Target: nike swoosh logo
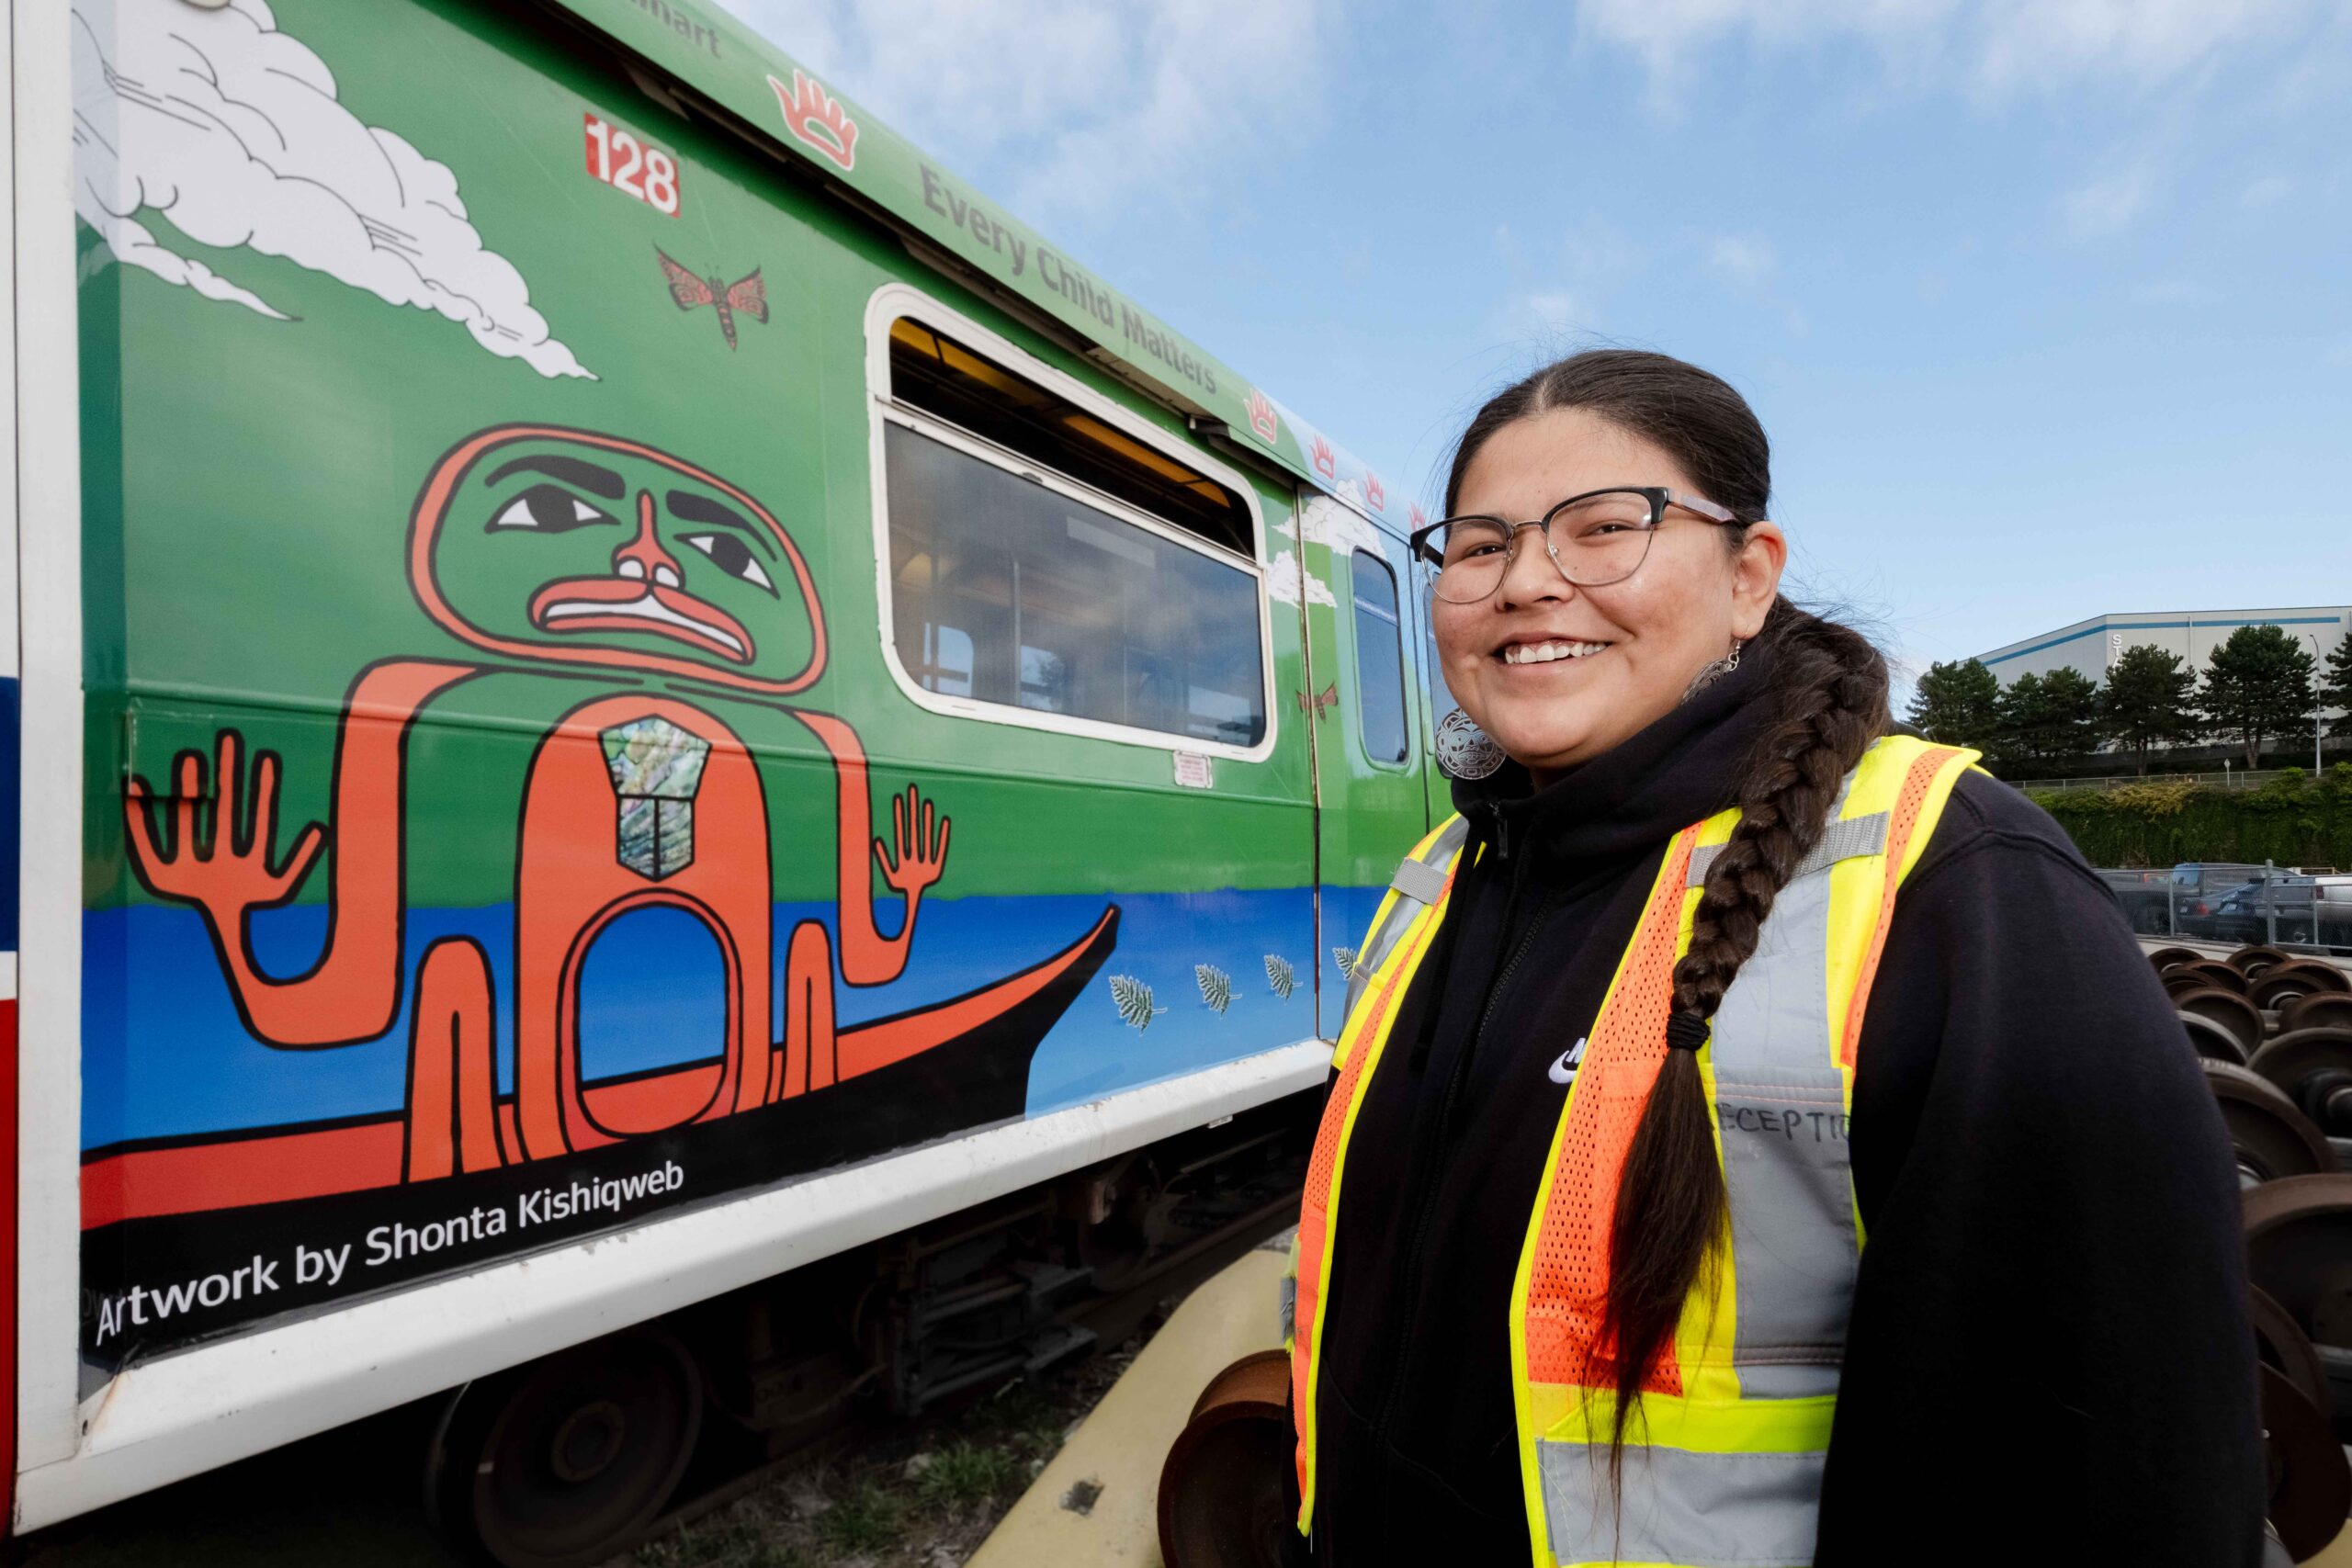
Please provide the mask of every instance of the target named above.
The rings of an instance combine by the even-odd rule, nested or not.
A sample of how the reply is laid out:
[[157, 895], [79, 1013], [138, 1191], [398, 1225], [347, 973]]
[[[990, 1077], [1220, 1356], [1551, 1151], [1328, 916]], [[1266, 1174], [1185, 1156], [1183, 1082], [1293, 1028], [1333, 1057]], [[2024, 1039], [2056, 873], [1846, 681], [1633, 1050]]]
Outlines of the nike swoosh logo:
[[1574, 1045], [1548, 1067], [1548, 1077], [1556, 1084], [1566, 1085], [1572, 1081], [1587, 1042], [1586, 1038], [1580, 1037]]

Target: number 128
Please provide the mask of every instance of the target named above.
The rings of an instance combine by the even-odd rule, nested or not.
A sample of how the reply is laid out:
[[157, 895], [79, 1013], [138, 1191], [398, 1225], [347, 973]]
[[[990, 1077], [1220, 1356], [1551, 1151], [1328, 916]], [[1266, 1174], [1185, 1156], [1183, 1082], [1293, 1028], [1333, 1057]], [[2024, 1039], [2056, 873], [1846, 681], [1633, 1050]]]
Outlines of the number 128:
[[668, 216], [677, 216], [681, 209], [677, 165], [670, 153], [643, 142], [634, 132], [612, 126], [593, 112], [584, 116], [587, 171], [594, 178], [644, 202]]

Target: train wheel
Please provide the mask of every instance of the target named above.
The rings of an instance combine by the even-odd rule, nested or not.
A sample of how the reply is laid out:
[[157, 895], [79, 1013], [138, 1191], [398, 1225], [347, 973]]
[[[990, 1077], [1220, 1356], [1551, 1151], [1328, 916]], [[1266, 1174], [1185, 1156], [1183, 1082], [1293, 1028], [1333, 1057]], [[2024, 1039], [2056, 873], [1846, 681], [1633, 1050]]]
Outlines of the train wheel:
[[2272, 1082], [2248, 1068], [2210, 1057], [2202, 1062], [2209, 1085], [2219, 1103], [2236, 1157], [2242, 1186], [2250, 1187], [2282, 1178], [2335, 1173], [2339, 1168], [2336, 1157], [2324, 1133]]
[[687, 1467], [702, 1421], [703, 1399], [700, 1373], [685, 1349], [667, 1332], [640, 1328], [551, 1356], [468, 1386], [448, 1405], [427, 1460], [427, 1506], [443, 1535], [470, 1558], [509, 1568], [592, 1568], [630, 1545], [660, 1515]]
[[1164, 1463], [1157, 1502], [1161, 1556], [1168, 1568], [1281, 1568], [1295, 1557], [1298, 1541], [1283, 1484], [1291, 1448], [1287, 1410], [1288, 1359], [1283, 1351], [1268, 1351], [1248, 1357], [1219, 1372], [1204, 1391]]

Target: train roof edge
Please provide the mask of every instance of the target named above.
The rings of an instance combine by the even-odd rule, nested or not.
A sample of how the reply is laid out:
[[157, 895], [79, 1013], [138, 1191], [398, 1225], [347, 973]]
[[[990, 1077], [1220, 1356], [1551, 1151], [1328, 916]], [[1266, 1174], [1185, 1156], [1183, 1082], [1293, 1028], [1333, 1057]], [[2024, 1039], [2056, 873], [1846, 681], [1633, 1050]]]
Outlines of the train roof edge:
[[1329, 436], [1047, 241], [787, 54], [717, 6], [677, 0], [542, 0], [664, 73], [759, 132], [779, 151], [824, 181], [844, 187], [903, 231], [947, 255], [988, 284], [1052, 319], [1147, 386], [1179, 413], [1213, 422], [1227, 446], [1265, 461], [1361, 511], [1401, 527], [1419, 511], [1401, 494], [1392, 499], [1376, 473]]

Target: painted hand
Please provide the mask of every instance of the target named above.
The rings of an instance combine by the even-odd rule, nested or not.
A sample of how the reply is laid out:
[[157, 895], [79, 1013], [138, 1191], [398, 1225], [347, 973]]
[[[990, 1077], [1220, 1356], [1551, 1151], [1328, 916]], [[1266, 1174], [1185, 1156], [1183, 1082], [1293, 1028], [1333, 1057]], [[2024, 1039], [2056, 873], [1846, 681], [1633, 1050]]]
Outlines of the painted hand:
[[902, 795], [893, 795], [893, 833], [888, 848], [877, 838], [873, 847], [885, 884], [909, 898], [910, 909], [924, 890], [941, 879], [948, 847], [950, 822], [943, 814], [935, 817], [934, 804], [922, 798], [917, 787], [910, 784]]
[[221, 731], [217, 745], [218, 797], [209, 811], [201, 810], [206, 762], [193, 751], [177, 760], [177, 786], [168, 805], [169, 845], [158, 841], [150, 788], [135, 775], [127, 785], [126, 818], [130, 854], [139, 876], [157, 894], [200, 906], [224, 937], [233, 942], [247, 909], [276, 905], [291, 897], [324, 844], [324, 830], [315, 822], [306, 827], [276, 869], [269, 866], [269, 850], [275, 838], [278, 759], [272, 753], [261, 752], [254, 770], [250, 816], [237, 809], [243, 777], [236, 732]]

